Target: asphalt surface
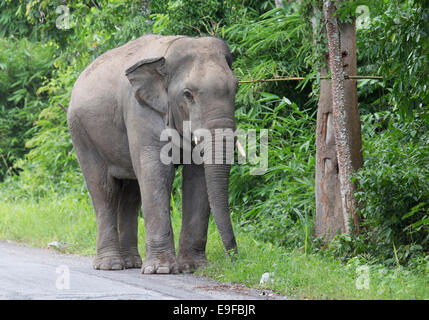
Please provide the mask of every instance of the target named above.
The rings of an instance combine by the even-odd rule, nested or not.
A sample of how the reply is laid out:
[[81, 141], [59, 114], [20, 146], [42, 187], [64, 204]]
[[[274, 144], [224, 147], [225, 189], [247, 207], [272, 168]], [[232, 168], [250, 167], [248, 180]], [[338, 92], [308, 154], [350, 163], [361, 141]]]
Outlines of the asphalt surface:
[[142, 275], [139, 269], [131, 269], [119, 271], [101, 271], [92, 269], [92, 258], [60, 253], [52, 249], [32, 248], [10, 242], [0, 241], [0, 299], [22, 300], [35, 299], [39, 300], [52, 299], [76, 299], [83, 300], [92, 299], [101, 300], [109, 299], [170, 300], [174, 299], [189, 300], [236, 300], [285, 299], [285, 297], [276, 296], [269, 292], [251, 289], [241, 285], [234, 285], [215, 282], [208, 279], [190, 274], [164, 275]]

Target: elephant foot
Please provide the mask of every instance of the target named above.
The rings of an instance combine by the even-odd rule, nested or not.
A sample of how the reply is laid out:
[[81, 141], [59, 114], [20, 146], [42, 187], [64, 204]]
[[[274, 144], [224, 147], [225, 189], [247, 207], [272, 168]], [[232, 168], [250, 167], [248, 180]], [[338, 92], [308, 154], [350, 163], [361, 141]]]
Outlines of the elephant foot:
[[179, 273], [179, 267], [175, 256], [173, 256], [166, 259], [152, 258], [147, 258], [144, 263], [142, 267], [141, 272], [144, 274], [172, 274]]
[[124, 268], [126, 269], [137, 268], [141, 268], [142, 266], [142, 260], [138, 252], [138, 250], [133, 248], [134, 249], [130, 249], [124, 250], [126, 249], [121, 249], [121, 257], [124, 263]]
[[194, 255], [189, 255], [183, 256], [179, 255], [178, 262], [179, 260], [179, 266], [180, 272], [185, 273], [192, 273], [199, 268], [203, 267], [207, 265], [207, 259], [204, 254], [196, 254]]
[[119, 253], [119, 252], [114, 251], [99, 253], [97, 253], [97, 255], [94, 260], [93, 265], [94, 269], [99, 270], [120, 270], [124, 269], [124, 262], [121, 257]]

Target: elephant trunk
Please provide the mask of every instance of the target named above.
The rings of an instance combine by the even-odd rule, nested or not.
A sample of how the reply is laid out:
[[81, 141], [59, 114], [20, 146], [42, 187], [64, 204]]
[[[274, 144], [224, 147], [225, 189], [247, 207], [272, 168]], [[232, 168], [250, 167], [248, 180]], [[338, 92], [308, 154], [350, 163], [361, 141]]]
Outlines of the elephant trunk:
[[[233, 253], [237, 253], [237, 246], [231, 222], [228, 200], [229, 177], [231, 165], [225, 163], [226, 157], [227, 147], [225, 143], [224, 144], [223, 150], [215, 150], [215, 135], [213, 129], [212, 141], [206, 150], [212, 158], [211, 164], [206, 160], [204, 165], [206, 182], [209, 202], [212, 213], [226, 251], [228, 254]], [[223, 163], [216, 163], [214, 158], [223, 159]], [[221, 152], [222, 154], [217, 157], [215, 156], [215, 152]]]

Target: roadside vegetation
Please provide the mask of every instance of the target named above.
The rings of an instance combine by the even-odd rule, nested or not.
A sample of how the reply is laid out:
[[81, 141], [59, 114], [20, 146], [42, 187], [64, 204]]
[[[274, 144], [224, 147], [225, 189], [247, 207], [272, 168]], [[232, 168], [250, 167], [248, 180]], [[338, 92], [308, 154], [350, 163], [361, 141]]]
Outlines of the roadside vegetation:
[[[235, 220], [235, 229], [240, 252], [236, 260], [226, 259], [222, 243], [212, 218], [209, 227], [207, 255], [210, 262], [208, 267], [197, 272], [218, 281], [243, 284], [264, 290], [269, 289], [277, 293], [300, 299], [427, 299], [429, 293], [427, 275], [410, 270], [401, 266], [389, 268], [381, 264], [368, 265], [366, 260], [355, 257], [343, 263], [331, 255], [303, 251], [299, 248], [282, 246], [259, 240], [245, 230]], [[90, 199], [77, 199], [74, 194], [68, 196], [52, 194], [47, 199], [23, 200], [17, 203], [0, 202], [0, 239], [11, 240], [36, 247], [47, 247], [49, 243], [58, 242], [62, 248], [52, 246], [52, 250], [83, 255], [95, 255], [96, 222]], [[180, 212], [174, 212], [172, 216], [172, 223], [177, 245], [181, 222]], [[139, 244], [140, 252], [144, 257], [144, 234], [143, 221], [139, 218]], [[261, 275], [268, 272], [273, 274], [266, 283], [260, 284]], [[266, 291], [267, 296], [271, 292]]]
[[[429, 299], [429, 89], [428, 57], [429, 53], [428, 1], [352, 1], [339, 12], [345, 17], [353, 15], [360, 4], [369, 5], [370, 20], [357, 30], [358, 74], [381, 75], [385, 80], [363, 80], [358, 82], [359, 106], [362, 122], [364, 167], [355, 175], [359, 185], [357, 196], [363, 205], [360, 210], [361, 233], [357, 235], [337, 235], [329, 244], [313, 236], [315, 202], [314, 191], [315, 137], [320, 49], [313, 46], [312, 7], [318, 1], [284, 2], [284, 8], [275, 8], [274, 1], [239, 0], [225, 1], [209, 0], [153, 1], [149, 8], [142, 6], [142, 1], [128, 0], [73, 1], [67, 4], [72, 16], [57, 27], [56, 22], [65, 11], [55, 12], [64, 1], [5, 1], [0, 2], [0, 239], [17, 241], [45, 248], [50, 241], [64, 243], [64, 252], [91, 255], [95, 254], [96, 227], [94, 214], [72, 146], [66, 123], [66, 115], [61, 106], [67, 107], [73, 84], [82, 70], [100, 54], [148, 32], [160, 34], [211, 35], [225, 38], [234, 54], [234, 72], [241, 80], [268, 78], [279, 76], [309, 76], [305, 81], [291, 82], [241, 84], [236, 98], [236, 117], [240, 128], [247, 129], [269, 129], [269, 160], [267, 173], [259, 177], [249, 173], [250, 165], [234, 165], [231, 173], [230, 200], [240, 254], [235, 261], [227, 260], [218, 234], [211, 220], [207, 250], [209, 265], [199, 272], [216, 280], [239, 283], [273, 290], [293, 297], [313, 299]], [[181, 181], [178, 173], [173, 194], [172, 220], [176, 239], [180, 232]], [[139, 219], [140, 251], [144, 256], [144, 227]], [[262, 273], [274, 273], [272, 282], [259, 283]]]

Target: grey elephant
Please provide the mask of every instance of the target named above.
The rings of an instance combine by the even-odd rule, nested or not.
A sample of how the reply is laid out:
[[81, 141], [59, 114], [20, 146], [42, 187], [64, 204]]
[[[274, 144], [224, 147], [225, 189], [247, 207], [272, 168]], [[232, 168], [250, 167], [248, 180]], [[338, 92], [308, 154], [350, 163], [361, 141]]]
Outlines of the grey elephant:
[[[177, 165], [160, 162], [160, 151], [167, 142], [160, 140], [161, 132], [166, 128], [174, 128], [184, 138], [183, 121], [190, 121], [190, 132], [203, 128], [213, 132], [220, 127], [235, 130], [234, 103], [238, 82], [231, 69], [232, 56], [227, 45], [223, 40], [213, 37], [194, 38], [181, 36], [146, 35], [105, 53], [92, 62], [82, 73], [74, 85], [67, 116], [68, 124], [76, 154], [90, 194], [96, 214], [97, 226], [96, 256], [94, 260], [94, 269], [117, 270], [125, 268], [141, 268], [144, 274], [190, 272], [207, 262], [205, 251], [209, 216], [211, 210], [226, 251], [236, 253], [237, 248], [230, 217], [228, 201], [230, 164], [183, 164], [182, 224], [177, 258], [170, 218], [170, 201], [172, 186]], [[145, 243], [146, 256], [143, 264], [137, 248], [137, 222], [140, 205], [142, 206], [146, 235]]]

